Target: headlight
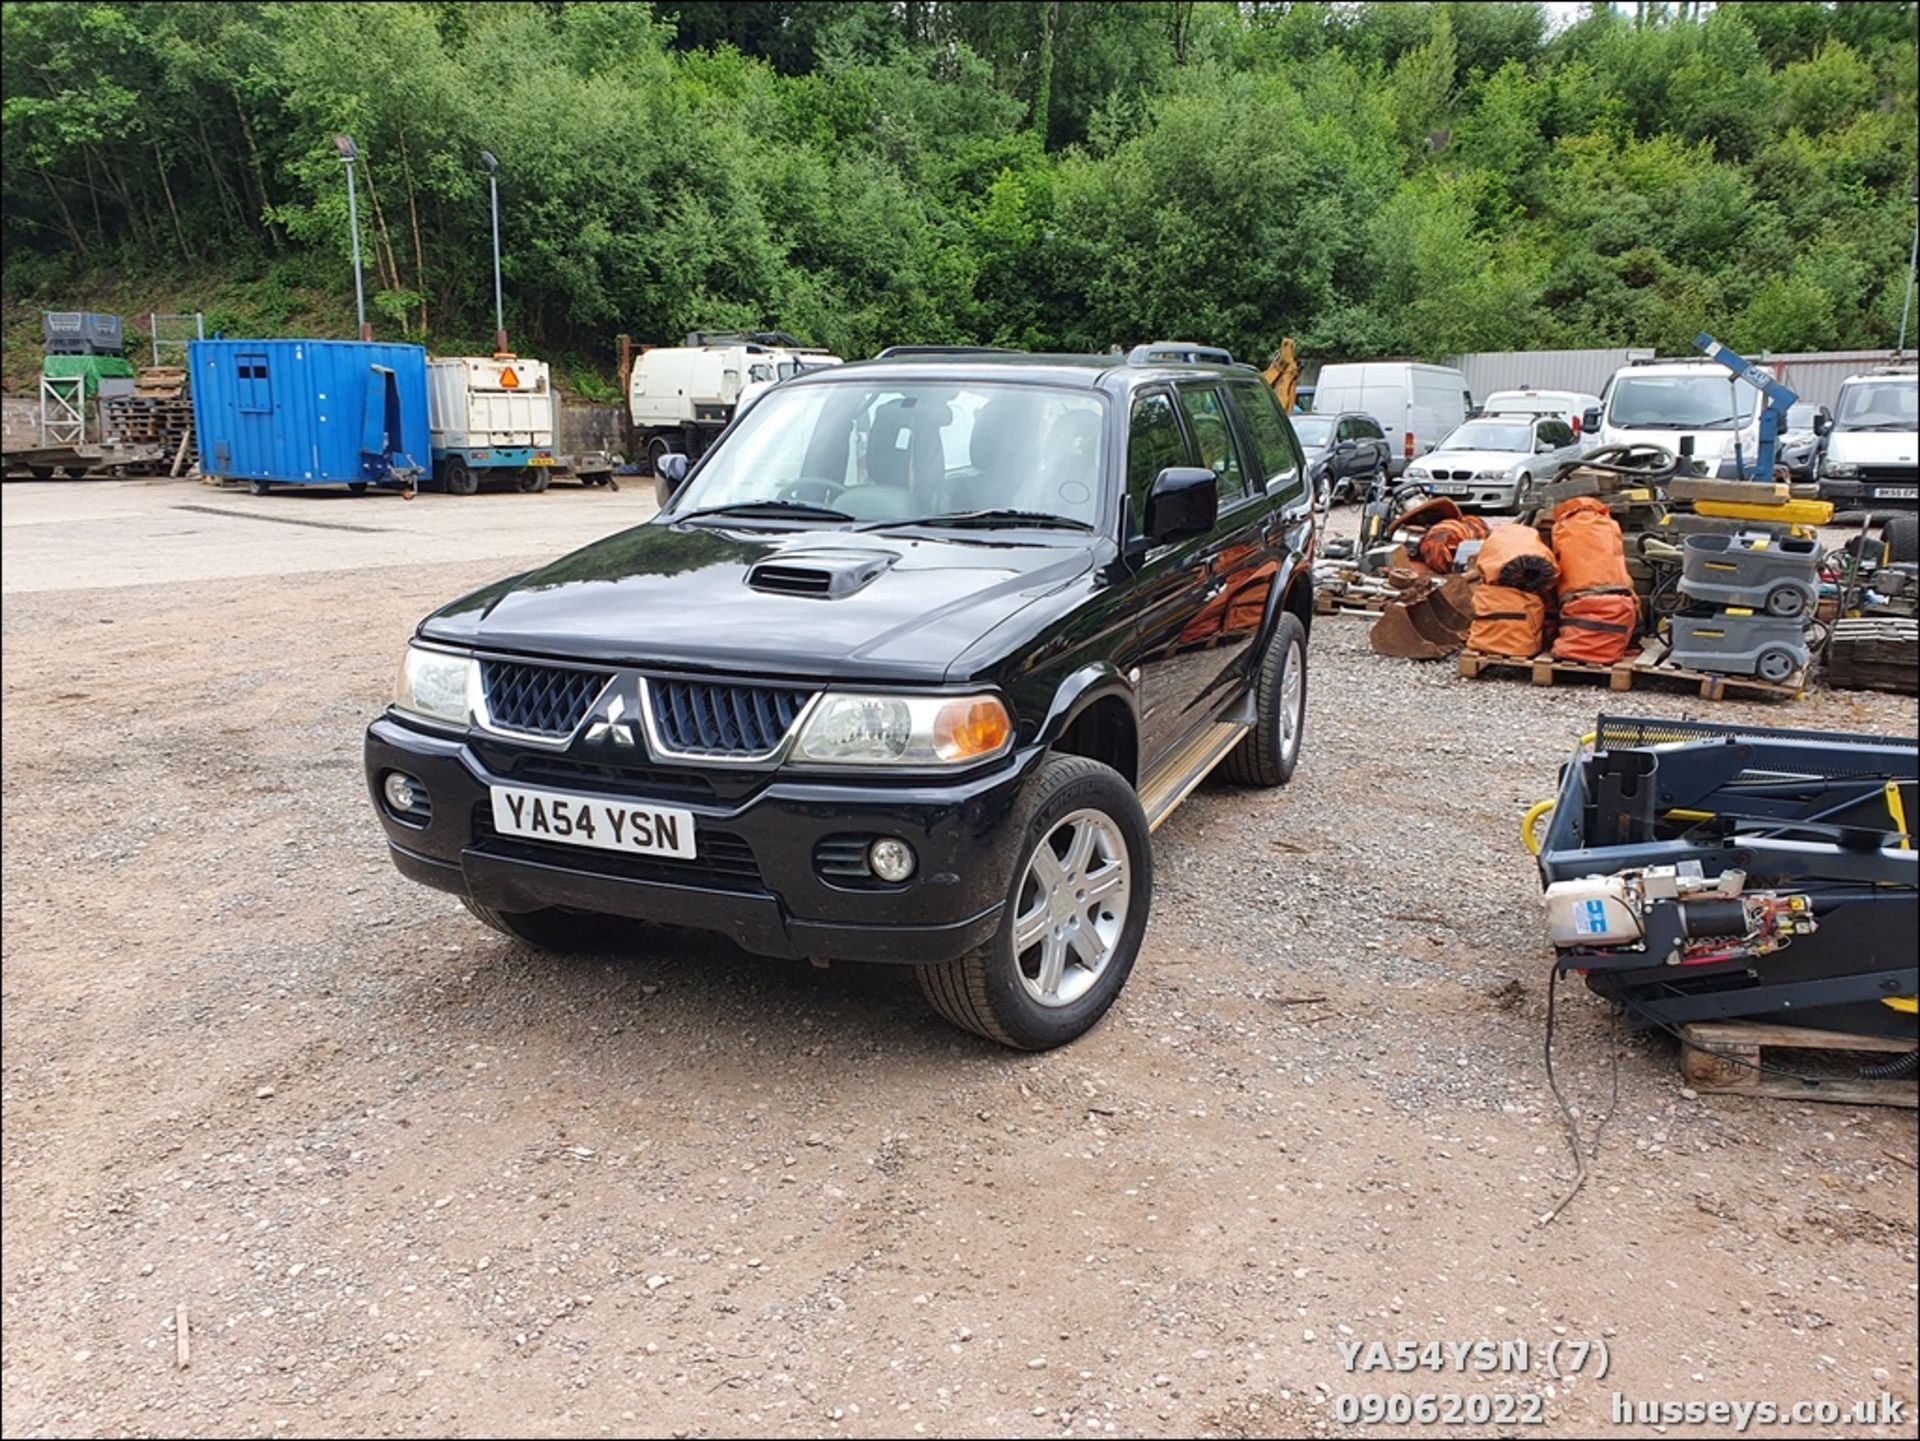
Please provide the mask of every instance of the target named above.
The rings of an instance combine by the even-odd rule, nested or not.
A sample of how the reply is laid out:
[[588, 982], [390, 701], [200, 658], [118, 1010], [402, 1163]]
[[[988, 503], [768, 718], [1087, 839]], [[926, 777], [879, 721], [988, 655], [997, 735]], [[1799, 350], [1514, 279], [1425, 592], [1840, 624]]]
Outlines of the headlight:
[[1430, 473], [1427, 468], [1416, 466], [1408, 466], [1403, 474], [1407, 480], [1426, 480], [1430, 478]]
[[1476, 475], [1476, 480], [1485, 481], [1507, 481], [1516, 478], [1512, 472], [1502, 468], [1480, 470]]
[[469, 719], [477, 669], [472, 657], [409, 645], [395, 687], [394, 704], [398, 709], [436, 720], [465, 724]]
[[957, 765], [1002, 755], [1012, 743], [1012, 724], [1004, 704], [992, 695], [914, 696], [829, 693], [817, 707], [800, 736], [792, 754], [796, 761], [828, 764], [926, 766]]
[[1845, 478], [1854, 477], [1859, 474], [1859, 465], [1853, 462], [1828, 460], [1824, 465], [1823, 469], [1826, 476], [1837, 478]]

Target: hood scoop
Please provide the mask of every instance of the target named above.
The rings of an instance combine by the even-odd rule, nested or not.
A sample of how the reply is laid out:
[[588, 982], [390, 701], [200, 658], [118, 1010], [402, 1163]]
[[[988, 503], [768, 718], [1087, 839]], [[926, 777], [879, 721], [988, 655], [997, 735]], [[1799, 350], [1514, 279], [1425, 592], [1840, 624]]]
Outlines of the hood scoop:
[[808, 550], [790, 552], [754, 564], [744, 577], [749, 587], [766, 593], [840, 600], [865, 588], [894, 564], [898, 556], [889, 552]]

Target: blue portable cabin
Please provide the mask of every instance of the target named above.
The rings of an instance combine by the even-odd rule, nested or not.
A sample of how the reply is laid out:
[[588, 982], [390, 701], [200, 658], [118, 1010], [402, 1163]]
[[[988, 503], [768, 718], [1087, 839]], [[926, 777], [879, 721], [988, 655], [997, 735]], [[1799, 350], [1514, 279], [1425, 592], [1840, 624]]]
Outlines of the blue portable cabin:
[[197, 445], [203, 473], [250, 482], [257, 495], [276, 485], [345, 485], [358, 493], [370, 485], [395, 486], [411, 492], [428, 465], [429, 443], [425, 349], [414, 345], [352, 341], [215, 339], [189, 342], [188, 350]]

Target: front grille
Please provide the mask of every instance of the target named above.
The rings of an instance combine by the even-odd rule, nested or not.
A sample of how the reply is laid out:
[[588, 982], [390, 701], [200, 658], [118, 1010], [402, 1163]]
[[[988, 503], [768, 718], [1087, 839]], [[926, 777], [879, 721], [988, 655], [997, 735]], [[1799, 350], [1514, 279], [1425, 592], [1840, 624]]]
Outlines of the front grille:
[[751, 844], [736, 833], [696, 826], [696, 855], [690, 859], [637, 855], [502, 835], [494, 828], [490, 802], [476, 802], [472, 816], [473, 844], [485, 853], [507, 859], [522, 859], [597, 875], [734, 892], [756, 892], [765, 889]]
[[610, 678], [608, 672], [482, 659], [481, 670], [488, 712], [494, 725], [502, 729], [557, 738], [571, 735]]
[[810, 692], [762, 686], [651, 679], [648, 684], [656, 730], [664, 748], [682, 756], [745, 757], [763, 756], [777, 748], [811, 698]]

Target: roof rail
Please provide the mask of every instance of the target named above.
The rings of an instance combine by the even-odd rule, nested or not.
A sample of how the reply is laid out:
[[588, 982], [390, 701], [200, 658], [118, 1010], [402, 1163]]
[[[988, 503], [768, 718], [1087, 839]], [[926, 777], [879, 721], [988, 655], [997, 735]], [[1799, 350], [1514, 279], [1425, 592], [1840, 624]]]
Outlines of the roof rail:
[[960, 345], [893, 345], [885, 348], [876, 354], [875, 359], [884, 359], [917, 356], [950, 356], [984, 354], [1019, 354], [1008, 347]]
[[690, 348], [750, 344], [772, 347], [802, 349], [801, 344], [788, 333], [776, 331], [719, 331], [715, 332], [692, 332], [687, 335], [684, 344]]
[[1179, 341], [1164, 341], [1137, 345], [1128, 352], [1126, 359], [1129, 365], [1145, 365], [1167, 363], [1235, 364], [1233, 357], [1226, 348]]

